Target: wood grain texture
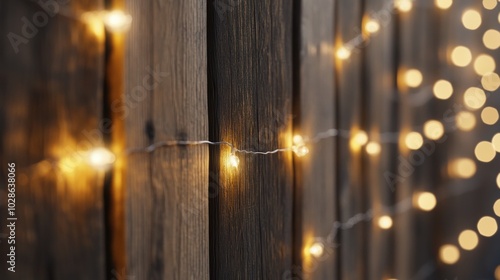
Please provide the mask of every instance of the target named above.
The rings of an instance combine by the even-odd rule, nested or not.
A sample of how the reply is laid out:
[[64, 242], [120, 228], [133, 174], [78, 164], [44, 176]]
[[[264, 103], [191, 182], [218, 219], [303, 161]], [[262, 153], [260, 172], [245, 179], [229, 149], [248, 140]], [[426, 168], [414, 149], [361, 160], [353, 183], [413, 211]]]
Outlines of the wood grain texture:
[[[338, 196], [340, 208], [340, 220], [344, 222], [355, 215], [366, 211], [364, 188], [365, 183], [362, 178], [362, 163], [361, 158], [362, 148], [353, 144], [350, 140], [357, 132], [364, 129], [362, 122], [362, 80], [361, 72], [362, 60], [362, 50], [355, 47], [349, 59], [342, 61], [337, 59], [337, 92], [338, 128], [345, 131], [350, 131], [350, 135], [343, 134], [339, 139], [337, 159], [343, 163], [338, 166]], [[340, 279], [364, 279], [366, 275], [366, 261], [360, 256], [366, 256], [366, 238], [365, 233], [366, 223], [360, 223], [352, 228], [341, 231], [339, 235], [340, 239], [339, 255]], [[340, 48], [344, 44], [353, 44], [353, 40], [359, 39], [362, 10], [361, 1], [336, 1], [336, 8], [336, 31], [336, 47]]]
[[[269, 150], [290, 145], [291, 135], [292, 59], [291, 49], [292, 13], [292, 1], [282, 0], [277, 1], [261, 0], [257, 1], [232, 1], [233, 5], [225, 13], [220, 13], [220, 5], [209, 5], [209, 87], [211, 139], [228, 141], [243, 149]], [[211, 226], [211, 279], [280, 279], [283, 273], [291, 267], [292, 197], [292, 161], [291, 152], [265, 156], [239, 154], [240, 164], [237, 170], [230, 168], [225, 162], [231, 151], [226, 147], [214, 149], [211, 154], [211, 167], [215, 180], [219, 184], [218, 193], [211, 201]]]
[[370, 155], [363, 150], [365, 159], [363, 167], [366, 175], [368, 187], [366, 191], [368, 207], [372, 209], [374, 216], [371, 224], [368, 229], [367, 247], [370, 253], [367, 259], [367, 279], [388, 279], [394, 277], [394, 230], [381, 229], [378, 224], [378, 219], [383, 215], [392, 215], [390, 209], [394, 203], [395, 187], [386, 180], [386, 175], [397, 173], [397, 160], [394, 156], [397, 152], [397, 143], [381, 143], [387, 139], [380, 137], [381, 133], [389, 133], [397, 131], [398, 119], [393, 117], [397, 114], [397, 103], [399, 99], [396, 86], [396, 75], [395, 59], [396, 51], [394, 41], [395, 18], [386, 0], [365, 1], [365, 12], [362, 23], [366, 24], [369, 19], [378, 21], [380, 25], [380, 31], [372, 35], [364, 31], [365, 36], [368, 36], [365, 51], [363, 92], [367, 94], [363, 101], [366, 106], [366, 113], [363, 117], [366, 124], [366, 130], [370, 140], [381, 145], [380, 154]]
[[[30, 1], [2, 1], [0, 12], [2, 21], [1, 28], [0, 80], [2, 101], [1, 122], [2, 141], [1, 218], [5, 222], [6, 175], [4, 167], [7, 162], [15, 162], [17, 167], [17, 208], [16, 273], [8, 273], [4, 252], [0, 257], [0, 279], [105, 279], [104, 231], [102, 190], [103, 176], [86, 165], [84, 155], [79, 153], [101, 143], [98, 138], [90, 139], [87, 135], [96, 128], [102, 111], [103, 43], [89, 32], [84, 24], [59, 14], [47, 15], [43, 8]], [[23, 18], [38, 23], [26, 37], [28, 42], [20, 45], [17, 53], [6, 38], [9, 33], [23, 34]], [[59, 11], [64, 10], [74, 12], [101, 8], [102, 1], [82, 1], [59, 5]], [[7, 252], [6, 242], [1, 241], [0, 251]], [[40, 164], [27, 167], [36, 162]]]
[[[195, 140], [208, 139], [206, 73], [206, 6], [204, 1], [157, 1], [145, 3], [141, 1], [130, 0], [125, 3], [134, 19], [134, 24], [129, 34], [126, 55], [126, 88], [125, 101], [129, 101], [129, 105], [121, 106], [129, 111], [125, 121], [128, 147], [144, 147], [155, 142], [167, 140]], [[208, 148], [204, 146], [185, 147], [171, 147], [159, 149], [149, 154], [134, 154], [129, 157], [127, 165], [127, 252], [128, 274], [140, 279], [209, 279], [208, 246]]]
[[[331, 232], [333, 222], [337, 220], [336, 173], [337, 160], [335, 156], [336, 138], [330, 138], [309, 147], [310, 153], [304, 157], [296, 158], [294, 167], [296, 175], [295, 213], [298, 226], [297, 237], [300, 241], [296, 246], [296, 258], [301, 260], [301, 270], [292, 273], [306, 279], [334, 279], [337, 274], [337, 249], [334, 245], [339, 241], [328, 242], [325, 237]], [[296, 133], [307, 136], [312, 136], [336, 126], [335, 101], [335, 88], [334, 79], [335, 75], [334, 54], [334, 1], [328, 0], [301, 0], [300, 18], [294, 19], [300, 22], [300, 35], [299, 50], [300, 54], [299, 77], [299, 100], [294, 101], [299, 104], [300, 117]], [[315, 258], [303, 251], [316, 241], [321, 241], [325, 243], [325, 255], [319, 258]], [[315, 239], [323, 236], [322, 240]]]

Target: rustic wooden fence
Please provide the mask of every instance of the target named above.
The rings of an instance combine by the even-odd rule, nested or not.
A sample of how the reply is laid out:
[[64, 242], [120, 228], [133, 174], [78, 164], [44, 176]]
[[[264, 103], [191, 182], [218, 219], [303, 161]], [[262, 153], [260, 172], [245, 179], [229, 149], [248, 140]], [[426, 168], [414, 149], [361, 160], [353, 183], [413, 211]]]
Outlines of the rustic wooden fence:
[[[475, 229], [478, 218], [492, 215], [492, 206], [499, 196], [495, 183], [497, 159], [487, 163], [476, 161], [473, 178], [459, 178], [449, 171], [458, 158], [474, 158], [474, 146], [498, 133], [498, 125], [485, 126], [481, 121], [481, 110], [472, 112], [477, 124], [470, 130], [457, 123], [463, 107], [463, 92], [471, 86], [484, 87], [471, 65], [463, 68], [453, 66], [449, 58], [453, 46], [464, 45], [473, 50], [473, 56], [486, 52], [499, 64], [499, 52], [483, 47], [483, 32], [498, 28], [498, 7], [486, 10], [481, 2], [454, 1], [450, 9], [440, 10], [432, 0], [413, 1], [411, 12], [398, 12], [389, 1], [280, 0], [150, 1], [26, 1], [5, 0], [0, 2], [0, 121], [2, 166], [15, 161], [17, 168], [16, 273], [7, 271], [8, 233], [3, 225], [7, 218], [7, 168], [2, 167], [0, 187], [0, 271], [1, 279], [446, 279], [493, 279], [499, 262], [499, 237], [482, 238], [474, 251], [461, 251], [461, 260], [447, 266], [440, 257], [442, 244], [457, 244], [457, 235], [466, 228]], [[308, 156], [298, 158], [290, 151], [268, 155], [239, 154], [239, 169], [230, 168], [225, 161], [232, 151], [227, 145], [177, 145], [146, 151], [142, 148], [162, 142], [199, 140], [226, 141], [241, 149], [264, 152], [292, 145], [292, 135], [299, 134], [311, 137], [335, 127], [339, 134], [310, 145]], [[134, 20], [127, 34], [98, 33], [75, 15], [105, 8], [124, 8]], [[443, 122], [446, 132], [440, 140], [425, 142], [434, 148], [428, 154], [406, 148], [404, 135], [413, 130], [422, 131], [424, 123], [431, 118]], [[119, 156], [111, 171], [96, 171], [84, 164], [80, 151], [104, 145]], [[431, 213], [413, 207], [415, 194], [424, 191], [433, 192], [439, 203]], [[478, 30], [466, 30], [460, 22], [465, 9], [475, 9], [482, 14], [482, 24]], [[440, 78], [453, 82], [454, 95], [441, 101], [433, 96], [433, 83]], [[406, 70], [415, 68], [423, 74], [421, 85], [413, 89], [401, 81]], [[370, 35], [362, 27], [370, 18], [379, 20], [379, 31]], [[394, 224], [389, 230], [381, 228], [377, 219], [385, 214], [391, 216]], [[376, 152], [367, 152], [365, 143], [356, 143], [363, 130]], [[324, 251], [321, 256], [310, 255], [309, 247], [319, 241]], [[500, 97], [488, 92], [487, 106], [500, 107]], [[338, 58], [341, 47], [350, 46], [345, 60]]]

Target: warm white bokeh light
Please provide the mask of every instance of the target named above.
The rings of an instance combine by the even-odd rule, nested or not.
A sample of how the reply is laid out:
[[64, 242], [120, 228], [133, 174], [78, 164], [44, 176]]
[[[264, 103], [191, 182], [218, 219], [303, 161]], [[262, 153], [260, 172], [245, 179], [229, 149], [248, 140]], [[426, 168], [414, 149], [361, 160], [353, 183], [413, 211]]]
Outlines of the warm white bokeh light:
[[500, 86], [500, 78], [498, 74], [494, 73], [490, 73], [485, 75], [484, 75], [481, 80], [481, 84], [484, 89], [491, 92], [496, 91]]
[[309, 248], [309, 254], [317, 258], [321, 257], [323, 255], [324, 251], [324, 247], [323, 243], [319, 242], [314, 242]]
[[460, 253], [457, 247], [453, 245], [449, 244], [441, 246], [441, 247], [439, 251], [439, 256], [442, 262], [446, 264], [450, 264], [450, 265], [455, 263], [459, 260], [460, 256]]
[[465, 91], [464, 96], [464, 102], [465, 104], [468, 108], [473, 110], [481, 108], [485, 104], [486, 100], [486, 96], [485, 92], [481, 89], [476, 87], [470, 87]]
[[492, 144], [495, 150], [496, 151], [500, 153], [500, 133], [496, 133], [492, 138]]
[[484, 44], [486, 48], [493, 50], [498, 49], [496, 48], [500, 47], [500, 33], [498, 30], [492, 29], [488, 29], [484, 34], [482, 39]]
[[239, 165], [240, 160], [239, 159], [235, 154], [230, 154], [229, 158], [228, 159], [228, 163], [230, 167], [237, 168]]
[[495, 215], [498, 215], [496, 216], [500, 217], [500, 199], [498, 199], [494, 204], [493, 208]]
[[475, 127], [476, 123], [476, 117], [470, 112], [464, 111], [462, 111], [456, 114], [455, 118], [456, 124], [458, 128], [459, 129], [463, 131], [469, 131], [473, 129]]
[[493, 160], [495, 158], [496, 152], [494, 148], [493, 144], [487, 141], [480, 141], [476, 146], [474, 152], [477, 159], [482, 162], [489, 162]]
[[407, 85], [414, 88], [420, 86], [423, 80], [423, 78], [422, 74], [419, 70], [415, 69], [410, 69], [406, 71], [404, 75], [404, 80]]
[[465, 250], [472, 250], [476, 248], [478, 244], [479, 240], [478, 236], [475, 231], [471, 230], [465, 230], [460, 233], [460, 234], [458, 238], [458, 241], [461, 247]]
[[450, 8], [453, 2], [452, 0], [435, 0], [435, 3], [437, 7], [444, 10]]
[[395, 0], [395, 6], [399, 11], [404, 12], [408, 12], [412, 9], [413, 5], [413, 0]]
[[491, 73], [495, 71], [496, 65], [495, 61], [490, 55], [482, 54], [481, 54], [475, 59], [474, 64], [474, 69], [477, 74], [481, 76]]
[[405, 139], [405, 143], [408, 148], [412, 150], [416, 150], [420, 149], [423, 144], [423, 138], [421, 134], [417, 132], [410, 132], [406, 135]]
[[448, 81], [444, 80], [439, 80], [434, 84], [433, 88], [433, 92], [435, 97], [439, 99], [445, 100], [451, 97], [453, 90], [452, 84]]
[[444, 133], [444, 128], [442, 123], [436, 120], [430, 120], [424, 123], [424, 135], [428, 138], [434, 140], [436, 140], [442, 137]]
[[482, 3], [484, 8], [488, 10], [492, 10], [496, 7], [497, 3], [497, 0], [483, 0]]
[[470, 64], [470, 63], [472, 59], [472, 55], [470, 51], [467, 47], [461, 46], [457, 46], [452, 50], [451, 55], [451, 60], [453, 64], [459, 67], [464, 67]]
[[482, 19], [480, 13], [474, 10], [470, 9], [465, 11], [462, 16], [462, 23], [464, 27], [470, 30], [476, 30], [481, 25]]
[[344, 60], [349, 58], [351, 54], [351, 50], [348, 48], [344, 46], [343, 46], [339, 48], [336, 53], [336, 57], [341, 60]]
[[449, 172], [450, 176], [457, 178], [465, 179], [470, 178], [476, 173], [476, 166], [475, 162], [471, 159], [467, 158], [458, 158], [449, 163]]
[[437, 201], [435, 195], [429, 192], [424, 192], [416, 194], [416, 206], [420, 209], [424, 211], [430, 211], [434, 209], [437, 203]]
[[393, 223], [393, 221], [391, 217], [386, 215], [382, 216], [378, 219], [378, 224], [381, 229], [388, 229], [392, 227]]
[[105, 148], [99, 147], [100, 148], [95, 148], [89, 151], [88, 156], [88, 160], [89, 164], [96, 168], [104, 168], [108, 167], [115, 162], [116, 158], [116, 157], [112, 152]]
[[493, 125], [498, 121], [499, 117], [499, 115], [498, 110], [493, 107], [486, 107], [482, 110], [481, 114], [481, 118], [484, 123], [488, 125]]
[[131, 26], [132, 18], [130, 15], [126, 14], [122, 11], [118, 10], [113, 10], [115, 11], [106, 12], [103, 17], [103, 20], [104, 24], [109, 31], [118, 33], [127, 31], [130, 27]]
[[381, 147], [379, 143], [375, 142], [369, 142], [366, 146], [366, 152], [370, 155], [378, 155], [380, 153], [381, 149]]
[[380, 25], [378, 21], [374, 19], [368, 19], [365, 24], [365, 31], [372, 34], [378, 32], [380, 29]]
[[498, 230], [498, 226], [496, 221], [493, 217], [485, 216], [478, 221], [477, 226], [478, 231], [482, 236], [489, 237], [493, 236], [497, 231]]

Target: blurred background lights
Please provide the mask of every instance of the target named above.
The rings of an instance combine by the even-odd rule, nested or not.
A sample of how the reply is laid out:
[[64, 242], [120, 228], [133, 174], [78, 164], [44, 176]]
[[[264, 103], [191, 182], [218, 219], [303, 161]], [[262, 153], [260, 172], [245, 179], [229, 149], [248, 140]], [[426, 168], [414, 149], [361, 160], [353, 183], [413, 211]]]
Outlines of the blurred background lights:
[[308, 148], [305, 144], [305, 142], [302, 136], [298, 135], [295, 135], [293, 138], [293, 142], [294, 146], [291, 148], [298, 157], [302, 157], [308, 154], [309, 153], [309, 149]]
[[435, 3], [438, 8], [442, 9], [446, 9], [450, 8], [453, 2], [452, 0], [435, 0]]
[[442, 262], [446, 264], [452, 264], [456, 263], [459, 259], [460, 257], [460, 253], [457, 247], [453, 245], [448, 244], [441, 246], [441, 247], [439, 251], [439, 256]]
[[423, 139], [420, 133], [416, 132], [410, 132], [406, 135], [405, 139], [405, 143], [408, 148], [414, 150], [418, 150], [423, 144]]
[[104, 25], [102, 19], [102, 18], [99, 12], [86, 12], [81, 15], [81, 19], [87, 26], [90, 30], [97, 38], [104, 39], [105, 34], [104, 29]]
[[469, 131], [473, 129], [475, 127], [476, 123], [476, 117], [470, 112], [464, 111], [462, 111], [456, 114], [455, 118], [456, 124], [459, 129], [463, 131]]
[[500, 153], [500, 133], [496, 133], [492, 138], [492, 144], [495, 150], [495, 151]]
[[114, 32], [123, 32], [127, 31], [130, 27], [131, 26], [132, 18], [130, 15], [126, 14], [122, 11], [116, 10], [112, 10], [114, 11], [107, 12], [104, 14], [103, 19], [104, 24], [109, 31]]
[[433, 88], [433, 92], [435, 97], [439, 99], [445, 100], [451, 97], [453, 90], [452, 84], [448, 81], [444, 80], [439, 80], [434, 84]]
[[466, 28], [470, 30], [476, 30], [480, 26], [482, 21], [480, 13], [474, 10], [466, 10], [462, 15], [462, 22], [465, 28]]
[[467, 158], [458, 158], [451, 162], [449, 166], [449, 172], [451, 176], [458, 178], [466, 179], [472, 177], [476, 172], [476, 166], [475, 162], [471, 159]]
[[481, 84], [484, 89], [492, 92], [497, 90], [500, 86], [500, 78], [498, 74], [494, 73], [489, 73], [485, 75], [484, 75], [481, 80]]
[[496, 178], [496, 183], [498, 188], [500, 188], [500, 173], [499, 173]]
[[324, 252], [324, 247], [323, 243], [319, 242], [314, 242], [310, 247], [308, 251], [310, 252], [308, 253], [317, 258], [318, 258], [322, 256]]
[[460, 234], [458, 238], [459, 245], [465, 250], [472, 250], [476, 248], [478, 244], [479, 238], [478, 240], [478, 236], [475, 231], [471, 230], [465, 230], [460, 233]]
[[467, 47], [461, 46], [457, 46], [452, 50], [451, 55], [451, 60], [453, 64], [459, 67], [463, 67], [467, 66], [471, 62], [472, 56], [471, 52], [470, 51]]
[[500, 199], [498, 199], [494, 204], [493, 208], [495, 215], [498, 215], [496, 216], [500, 217]]
[[232, 168], [237, 168], [239, 165], [240, 160], [239, 159], [235, 154], [231, 153], [228, 159], [228, 162], [229, 166], [234, 167]]
[[366, 144], [368, 141], [368, 137], [365, 131], [359, 131], [354, 135], [353, 140], [355, 143], [361, 146]]
[[491, 142], [485, 141], [480, 141], [476, 146], [474, 152], [477, 159], [482, 162], [489, 162], [493, 160], [496, 154], [496, 152]]
[[493, 50], [498, 49], [496, 48], [500, 47], [500, 33], [498, 30], [492, 29], [488, 29], [484, 34], [482, 39], [484, 44], [486, 48]]
[[336, 57], [341, 60], [344, 60], [349, 58], [351, 54], [351, 50], [348, 48], [344, 46], [343, 46], [339, 48], [336, 53]]
[[492, 107], [486, 107], [482, 110], [481, 114], [481, 118], [484, 123], [488, 125], [492, 125], [496, 123], [497, 122], [499, 118], [499, 115], [498, 110]]
[[492, 10], [496, 7], [497, 3], [497, 0], [483, 0], [482, 3], [484, 8], [488, 10]]
[[366, 23], [365, 24], [365, 31], [369, 33], [375, 33], [379, 31], [380, 27], [380, 26], [379, 22], [373, 19], [368, 19]]
[[435, 195], [429, 192], [421, 192], [423, 193], [418, 193], [416, 196], [416, 204], [418, 208], [424, 211], [430, 211], [434, 209], [437, 203], [437, 201]]
[[381, 149], [381, 148], [380, 144], [372, 141], [366, 145], [366, 152], [370, 155], [378, 155], [380, 153]]
[[500, 265], [496, 267], [495, 272], [495, 278], [496, 280], [500, 280]]
[[108, 167], [115, 162], [116, 158], [116, 157], [112, 152], [105, 148], [99, 147], [100, 148], [95, 148], [89, 152], [88, 157], [89, 164], [97, 168], [104, 168]]
[[414, 88], [420, 86], [423, 80], [423, 77], [420, 71], [416, 69], [410, 69], [406, 71], [404, 76], [404, 80], [407, 85]]
[[444, 128], [441, 122], [440, 122], [436, 120], [430, 120], [424, 123], [424, 135], [428, 138], [432, 140], [436, 140], [440, 138], [441, 138], [444, 133]]
[[481, 54], [475, 59], [474, 64], [474, 69], [477, 74], [481, 76], [491, 73], [495, 71], [496, 65], [495, 60], [490, 56], [485, 54]]
[[378, 224], [381, 229], [388, 229], [392, 227], [393, 223], [393, 221], [391, 217], [386, 215], [382, 216], [378, 219]]
[[486, 96], [485, 92], [481, 89], [476, 87], [470, 87], [465, 91], [464, 96], [464, 102], [466, 106], [470, 109], [478, 109], [482, 107], [485, 104], [486, 100]]
[[482, 236], [489, 237], [493, 236], [497, 231], [498, 228], [496, 220], [493, 218], [488, 216], [484, 216], [478, 221], [477, 226], [478, 231]]
[[403, 12], [407, 12], [411, 10], [413, 6], [413, 0], [395, 0], [395, 6], [399, 11]]

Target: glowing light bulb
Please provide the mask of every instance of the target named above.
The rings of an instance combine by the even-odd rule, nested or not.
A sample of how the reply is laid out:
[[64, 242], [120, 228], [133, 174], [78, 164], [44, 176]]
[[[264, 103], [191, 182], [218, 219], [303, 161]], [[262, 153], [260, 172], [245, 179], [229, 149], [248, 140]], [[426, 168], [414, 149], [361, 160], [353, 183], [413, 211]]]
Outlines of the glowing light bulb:
[[353, 141], [360, 146], [365, 145], [368, 141], [368, 137], [365, 131], [360, 131], [356, 133], [353, 138]]
[[460, 234], [458, 238], [458, 241], [461, 247], [465, 250], [472, 250], [477, 247], [479, 241], [478, 236], [475, 231], [471, 230], [465, 230], [460, 233]]
[[382, 216], [378, 219], [378, 224], [381, 229], [388, 229], [392, 227], [393, 223], [393, 221], [391, 217], [386, 215]]
[[485, 216], [478, 221], [477, 226], [478, 231], [482, 236], [489, 237], [493, 236], [497, 231], [498, 230], [498, 226], [496, 221], [493, 217]]
[[324, 247], [323, 243], [319, 242], [314, 242], [310, 247], [308, 251], [310, 252], [308, 253], [317, 258], [318, 258], [322, 256], [324, 252]]
[[472, 130], [475, 126], [476, 124], [476, 120], [475, 115], [471, 113], [466, 111], [463, 111], [458, 113], [455, 117], [455, 120], [458, 128], [463, 131], [468, 131]]
[[239, 162], [240, 162], [239, 158], [233, 153], [231, 153], [228, 159], [228, 163], [231, 167], [236, 168], [239, 166]]
[[457, 46], [452, 50], [451, 55], [451, 60], [453, 64], [459, 67], [464, 67], [470, 64], [470, 63], [472, 59], [472, 55], [470, 51], [467, 47], [461, 46]]
[[448, 244], [442, 246], [439, 251], [439, 255], [442, 262], [446, 264], [452, 264], [456, 263], [459, 259], [460, 257], [460, 253], [457, 247], [453, 245]]
[[309, 149], [308, 148], [305, 144], [305, 142], [302, 136], [298, 135], [296, 135], [293, 137], [293, 141], [294, 145], [292, 148], [293, 152], [299, 157], [302, 157], [308, 154], [309, 153]]
[[415, 88], [421, 85], [422, 81], [423, 81], [423, 77], [420, 71], [416, 69], [410, 69], [405, 72], [404, 80], [409, 87]]
[[365, 24], [365, 31], [372, 34], [378, 32], [380, 29], [380, 25], [378, 21], [374, 19], [369, 19]]
[[472, 177], [476, 172], [476, 167], [475, 163], [472, 159], [466, 158], [458, 158], [450, 163], [449, 166], [449, 174], [454, 177], [466, 179]]
[[424, 211], [430, 211], [436, 207], [437, 201], [435, 195], [429, 192], [423, 192], [418, 194], [417, 193], [416, 200], [417, 207]]
[[351, 50], [348, 48], [344, 46], [343, 46], [339, 48], [336, 53], [337, 58], [341, 60], [344, 60], [349, 58], [351, 54]]
[[464, 96], [464, 102], [465, 104], [468, 108], [473, 110], [481, 108], [485, 103], [486, 101], [486, 96], [485, 92], [481, 89], [476, 87], [470, 87], [465, 91]]
[[499, 118], [499, 115], [498, 110], [492, 107], [486, 107], [482, 110], [481, 114], [481, 118], [484, 123], [488, 125], [493, 125], [497, 122]]
[[130, 27], [131, 26], [132, 18], [130, 15], [126, 14], [122, 11], [116, 10], [115, 10], [104, 13], [103, 20], [104, 24], [109, 31], [118, 33], [127, 31]]
[[451, 97], [453, 90], [452, 84], [448, 81], [444, 80], [439, 80], [434, 84], [433, 88], [433, 92], [435, 97], [439, 99], [445, 100]]
[[371, 155], [378, 155], [380, 152], [381, 151], [381, 147], [379, 143], [373, 142], [369, 142], [366, 146], [366, 152]]
[[428, 138], [433, 140], [437, 140], [443, 136], [444, 132], [444, 128], [441, 122], [440, 122], [436, 120], [428, 120], [424, 125], [424, 135]]
[[112, 152], [105, 148], [99, 147], [101, 148], [96, 148], [90, 151], [88, 155], [88, 163], [96, 168], [104, 168], [108, 167], [114, 163], [116, 159], [116, 157]]
[[487, 141], [480, 141], [476, 146], [474, 151], [477, 159], [482, 162], [491, 162], [494, 158], [496, 154], [495, 148], [494, 148], [493, 144]]
[[467, 10], [463, 13], [462, 18], [462, 22], [465, 28], [466, 28], [470, 30], [476, 30], [481, 25], [482, 21], [480, 13], [474, 10]]
[[396, 8], [400, 11], [403, 12], [407, 12], [411, 10], [413, 6], [412, 0], [396, 0], [395, 3]]
[[438, 8], [445, 10], [451, 7], [451, 6], [453, 2], [452, 0], [436, 0], [435, 3]]
[[423, 139], [421, 134], [417, 132], [410, 132], [406, 135], [405, 139], [405, 143], [408, 148], [412, 150], [416, 150], [420, 149], [423, 144]]

